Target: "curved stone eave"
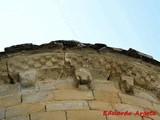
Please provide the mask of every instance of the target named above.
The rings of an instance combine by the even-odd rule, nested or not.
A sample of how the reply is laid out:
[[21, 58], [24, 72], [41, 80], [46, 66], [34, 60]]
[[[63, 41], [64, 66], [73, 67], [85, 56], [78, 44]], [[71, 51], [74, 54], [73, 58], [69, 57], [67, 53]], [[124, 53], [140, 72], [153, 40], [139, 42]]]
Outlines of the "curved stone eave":
[[[71, 103], [77, 105], [83, 104], [84, 110], [89, 109], [88, 103], [90, 105], [90, 109], [94, 110], [94, 104], [103, 104], [99, 101], [106, 101], [112, 104], [112, 103], [116, 105], [121, 103], [125, 103], [133, 105], [142, 107], [146, 109], [149, 108], [149, 109], [159, 111], [155, 106], [160, 104], [160, 63], [149, 56], [132, 49], [127, 50], [111, 48], [103, 44], [90, 44], [82, 43], [74, 41], [59, 41], [54, 41], [47, 44], [39, 45], [26, 44], [14, 46], [7, 48], [5, 48], [5, 52], [0, 52], [0, 89], [4, 90], [0, 92], [0, 106], [4, 107], [13, 106], [9, 104], [3, 105], [4, 101], [2, 96], [12, 95], [16, 94], [15, 98], [18, 100], [13, 102], [14, 105], [19, 104], [26, 105], [26, 103], [32, 103], [42, 102], [41, 99], [46, 100], [47, 102], [45, 108], [41, 108], [42, 106], [38, 106], [43, 112], [44, 109], [51, 110], [55, 110], [47, 103], [53, 100], [57, 101], [55, 102], [63, 100], [61, 104], [66, 104], [66, 100], [87, 100], [85, 101], [75, 101]], [[136, 103], [133, 99], [140, 100], [144, 100], [145, 105], [141, 105], [141, 102]], [[15, 115], [13, 114], [20, 115], [16, 113], [10, 113], [11, 109], [6, 116], [11, 117]], [[29, 108], [33, 108], [38, 105], [34, 105]], [[56, 94], [54, 99], [53, 93]], [[126, 101], [126, 99], [129, 99], [130, 102]], [[42, 97], [47, 95], [50, 97]], [[32, 96], [28, 96], [29, 93]], [[29, 111], [27, 114], [31, 114]], [[110, 98], [108, 101], [108, 96]], [[66, 113], [69, 115], [71, 113]], [[58, 111], [60, 108], [57, 108]], [[74, 108], [75, 111], [77, 108]]]

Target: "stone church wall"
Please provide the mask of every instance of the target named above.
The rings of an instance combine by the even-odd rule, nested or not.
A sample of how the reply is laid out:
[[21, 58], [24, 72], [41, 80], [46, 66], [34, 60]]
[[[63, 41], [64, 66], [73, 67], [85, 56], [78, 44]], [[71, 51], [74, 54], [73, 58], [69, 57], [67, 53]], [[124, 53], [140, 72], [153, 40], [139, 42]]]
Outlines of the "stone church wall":
[[[160, 63], [152, 58], [152, 57], [141, 53], [133, 49], [125, 50], [108, 47], [103, 44], [97, 44], [93, 45], [80, 43], [75, 41], [54, 41], [48, 44], [44, 44], [39, 46], [30, 44], [26, 44], [14, 46], [5, 49], [5, 52], [0, 52], [0, 120], [160, 120]], [[133, 113], [130, 115], [113, 115], [114, 112], [128, 112]], [[139, 116], [134, 114], [139, 111]], [[113, 113], [113, 114], [109, 115], [109, 111]]]

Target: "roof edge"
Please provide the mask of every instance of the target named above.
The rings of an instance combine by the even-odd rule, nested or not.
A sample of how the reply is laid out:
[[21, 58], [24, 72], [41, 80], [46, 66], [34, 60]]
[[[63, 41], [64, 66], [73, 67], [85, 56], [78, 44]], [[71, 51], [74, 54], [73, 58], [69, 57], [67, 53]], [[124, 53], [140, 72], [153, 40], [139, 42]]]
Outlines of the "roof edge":
[[149, 63], [160, 66], [160, 62], [156, 60], [151, 56], [138, 51], [134, 49], [130, 48], [127, 50], [126, 50], [119, 48], [108, 47], [107, 45], [99, 43], [92, 44], [88, 43], [82, 43], [77, 41], [71, 40], [65, 41], [67, 40], [55, 40], [57, 41], [52, 41], [49, 43], [39, 45], [35, 45], [31, 43], [22, 44], [10, 46], [11, 47], [6, 47], [3, 52], [0, 52], [0, 58], [6, 56], [7, 54], [11, 54], [20, 52], [25, 51], [30, 51], [46, 49], [57, 49], [57, 48], [65, 50], [68, 48], [75, 48], [79, 46], [86, 48], [90, 48], [98, 52], [106, 51], [109, 50], [109, 51], [118, 53], [122, 54], [135, 58], [137, 58]]

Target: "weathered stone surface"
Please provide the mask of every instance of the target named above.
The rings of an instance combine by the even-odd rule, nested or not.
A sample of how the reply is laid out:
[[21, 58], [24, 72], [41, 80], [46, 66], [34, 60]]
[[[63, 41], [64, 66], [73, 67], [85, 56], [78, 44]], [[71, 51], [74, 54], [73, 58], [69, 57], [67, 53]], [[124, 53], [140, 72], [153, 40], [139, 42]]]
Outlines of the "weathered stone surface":
[[3, 119], [5, 116], [5, 108], [0, 108], [0, 119]]
[[4, 119], [6, 120], [29, 120], [29, 115], [20, 115], [22, 116], [17, 116]]
[[122, 93], [133, 94], [134, 93], [133, 89], [134, 83], [134, 78], [132, 77], [122, 75], [120, 80], [119, 81], [119, 86], [122, 92]]
[[[11, 47], [6, 49], [6, 52], [0, 54], [0, 119], [7, 120], [45, 120], [49, 119], [80, 120], [93, 120], [106, 119], [103, 115], [101, 110], [124, 111], [128, 110], [132, 112], [139, 111], [156, 111], [158, 115], [148, 117], [144, 119], [158, 120], [160, 115], [159, 105], [160, 101], [159, 93], [160, 85], [160, 62], [159, 62], [148, 56], [143, 55], [136, 51], [131, 49], [127, 51], [127, 50], [111, 48], [101, 44], [84, 44], [77, 42], [60, 41], [62, 40], [38, 46], [28, 44]], [[108, 119], [130, 119], [128, 120], [142, 119], [140, 116], [112, 116], [108, 116]], [[76, 80], [79, 85], [80, 86], [76, 87]], [[129, 94], [133, 96], [124, 95], [126, 94]]]
[[160, 116], [156, 115], [152, 116], [149, 116], [149, 118], [151, 118], [153, 120], [160, 120]]
[[8, 67], [8, 71], [10, 75], [12, 78], [12, 80], [13, 78], [15, 82], [17, 78], [15, 75], [20, 72], [22, 71], [26, 71], [26, 65], [28, 67], [27, 63], [28, 61], [27, 57], [22, 55], [21, 53], [19, 53], [9, 56], [9, 58], [7, 62]]
[[4, 96], [14, 94], [18, 94], [20, 92], [20, 88], [19, 84], [12, 84], [10, 85], [6, 85], [0, 86], [0, 96]]
[[25, 114], [29, 114], [37, 112], [41, 112], [45, 110], [44, 105], [42, 104], [24, 104], [15, 106], [11, 107], [8, 107], [6, 110], [6, 115], [7, 119], [8, 117], [17, 116]]
[[72, 79], [68, 80], [50, 80], [42, 81], [38, 82], [38, 86], [40, 90], [44, 90], [59, 89], [71, 89], [75, 88], [75, 81]]
[[39, 63], [35, 63], [34, 66], [34, 68], [38, 69], [36, 68], [41, 68], [42, 65]]
[[4, 107], [13, 106], [21, 103], [21, 95], [10, 95], [6, 96], [0, 97], [0, 107]]
[[144, 78], [142, 78], [136, 77], [134, 80], [135, 85], [146, 86], [147, 83], [146, 82]]
[[91, 110], [89, 111], [85, 110], [87, 111], [67, 111], [67, 114], [68, 120], [106, 120], [104, 116], [102, 116], [102, 111]]
[[81, 85], [85, 84], [89, 86], [90, 88], [90, 82], [91, 84], [92, 77], [88, 69], [84, 68], [78, 68], [75, 70], [76, 82], [76, 87], [80, 87], [78, 86]]
[[65, 112], [61, 111], [56, 111], [54, 112], [43, 112], [31, 114], [31, 120], [66, 120]]
[[113, 109], [110, 103], [103, 101], [88, 101], [90, 109], [93, 110], [113, 110]]
[[95, 90], [93, 91], [95, 98], [95, 100], [105, 101], [113, 103], [120, 103], [121, 102], [119, 97], [117, 96], [119, 95], [114, 93], [101, 90]]
[[55, 98], [55, 100], [76, 100], [81, 99], [84, 100], [82, 99], [87, 100], [93, 100], [94, 99], [93, 95], [91, 91], [85, 91], [73, 90], [69, 90], [69, 88], [66, 92], [66, 90], [55, 90], [53, 91]]
[[51, 61], [47, 61], [46, 64], [47, 67], [52, 67], [52, 65], [53, 65]]
[[157, 104], [153, 103], [153, 105], [156, 111], [160, 113], [160, 104]]
[[[63, 80], [67, 78], [68, 76], [67, 71], [62, 67], [56, 67], [54, 68], [48, 68], [40, 69], [38, 70], [38, 74], [37, 78], [39, 81], [54, 80]], [[71, 74], [69, 70], [68, 72]]]
[[115, 107], [117, 111], [123, 112], [128, 111], [134, 113], [138, 111], [140, 112], [144, 112], [145, 110], [141, 107], [131, 105], [127, 104], [123, 104], [117, 103], [119, 104], [115, 104]]
[[88, 110], [89, 108], [89, 107], [86, 101], [83, 100], [79, 101], [81, 100], [77, 101], [55, 101], [52, 103], [48, 103], [46, 106], [47, 111], [60, 110]]
[[36, 92], [27, 94], [23, 94], [22, 97], [22, 103], [34, 103], [48, 101], [52, 101], [54, 97], [53, 98], [53, 93], [50, 91], [39, 91], [41, 92]]
[[37, 92], [38, 91], [38, 87], [36, 83], [34, 86], [27, 87], [25, 88], [21, 87], [21, 93], [23, 94], [24, 93], [28, 93]]
[[122, 94], [120, 92], [119, 96], [120, 95], [122, 102], [123, 103], [125, 103], [133, 105], [142, 107], [149, 108], [153, 110], [154, 110], [153, 106], [150, 101], [149, 101], [145, 99], [133, 96]]
[[90, 70], [92, 78], [93, 81], [97, 80], [102, 81], [102, 80], [107, 81], [107, 79], [108, 79], [110, 75], [110, 71], [109, 70], [99, 69], [92, 69]]
[[144, 117], [142, 120], [144, 119], [145, 120], [151, 120], [153, 119], [149, 118]]
[[149, 115], [145, 117], [155, 120], [160, 120], [157, 118], [160, 118], [160, 113], [158, 111], [147, 108], [144, 108], [146, 112], [154, 112], [156, 114], [153, 115]]
[[8, 77], [7, 66], [7, 59], [1, 59], [0, 57], [0, 69], [1, 67], [0, 72], [0, 85], [7, 84], [5, 83], [10, 83], [10, 81]]
[[110, 120], [139, 120], [143, 119], [139, 116], [135, 116], [131, 115], [132, 116], [108, 116], [107, 118]]
[[136, 92], [135, 92], [134, 96], [135, 94], [135, 96], [143, 98], [148, 100], [152, 102], [159, 103], [159, 101], [155, 95], [154, 94], [143, 91], [138, 91]]
[[32, 70], [28, 71], [19, 73], [19, 77], [21, 86], [25, 88], [29, 87], [34, 86], [36, 81], [36, 78], [37, 74], [36, 76], [37, 72], [35, 70]]
[[111, 92], [116, 94], [121, 91], [118, 89], [120, 88], [115, 87], [117, 86], [115, 85], [114, 84], [109, 82], [110, 81], [93, 81], [91, 84], [91, 89], [96, 90], [101, 90], [103, 92]]

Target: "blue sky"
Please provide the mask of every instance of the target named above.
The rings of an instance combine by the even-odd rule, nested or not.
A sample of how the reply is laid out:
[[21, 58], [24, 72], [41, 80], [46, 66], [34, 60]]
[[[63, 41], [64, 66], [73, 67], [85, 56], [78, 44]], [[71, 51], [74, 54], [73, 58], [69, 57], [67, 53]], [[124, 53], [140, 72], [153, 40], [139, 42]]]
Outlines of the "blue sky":
[[29, 43], [40, 44], [49, 42], [53, 40], [57, 40], [61, 39], [66, 40], [77, 40], [81, 42], [90, 43], [104, 43], [109, 46], [121, 48], [125, 49], [132, 48], [153, 56], [156, 59], [160, 61], [159, 45], [160, 41], [160, 0], [13, 0], [1, 0], [0, 3], [0, 51], [3, 51], [4, 47], [7, 47], [13, 45], [25, 43]]

